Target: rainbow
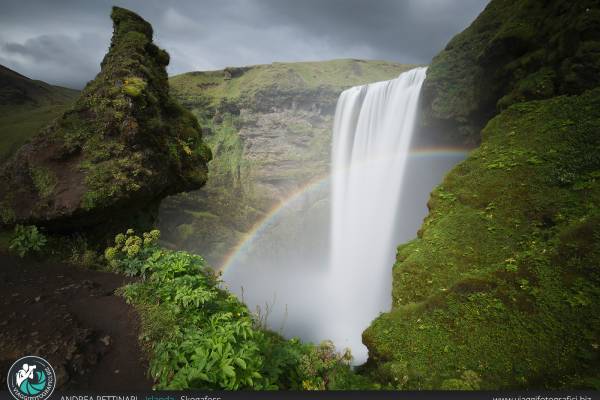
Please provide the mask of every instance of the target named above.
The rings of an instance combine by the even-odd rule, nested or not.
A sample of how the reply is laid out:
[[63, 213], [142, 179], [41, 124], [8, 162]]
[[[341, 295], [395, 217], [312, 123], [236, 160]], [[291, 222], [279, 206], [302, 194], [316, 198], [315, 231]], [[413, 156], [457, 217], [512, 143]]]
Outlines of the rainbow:
[[[291, 193], [284, 199], [277, 203], [258, 221], [254, 224], [250, 230], [246, 232], [234, 247], [226, 254], [221, 265], [217, 270], [223, 274], [236, 261], [239, 256], [251, 248], [252, 243], [275, 221], [280, 214], [297, 200], [309, 193], [322, 189], [329, 184], [330, 174], [329, 173], [315, 177], [296, 190]], [[470, 150], [466, 148], [446, 147], [426, 147], [424, 148], [415, 148], [409, 152], [409, 157], [417, 157], [421, 158], [436, 157], [447, 157], [452, 156], [465, 158]]]

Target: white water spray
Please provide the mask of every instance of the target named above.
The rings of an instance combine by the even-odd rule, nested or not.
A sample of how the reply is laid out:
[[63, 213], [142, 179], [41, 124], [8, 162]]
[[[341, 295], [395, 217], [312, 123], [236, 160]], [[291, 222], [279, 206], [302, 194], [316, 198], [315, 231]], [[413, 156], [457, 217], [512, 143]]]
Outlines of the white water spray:
[[367, 351], [361, 340], [361, 333], [380, 312], [389, 310], [391, 303], [391, 268], [394, 262], [396, 245], [395, 235], [400, 199], [403, 190], [409, 190], [403, 178], [417, 112], [419, 95], [427, 70], [423, 67], [405, 72], [395, 79], [351, 88], [341, 93], [336, 110], [332, 154], [331, 251], [329, 282], [333, 291], [331, 309], [332, 313], [330, 337], [338, 348], [348, 347], [352, 349], [356, 365], [366, 361]]

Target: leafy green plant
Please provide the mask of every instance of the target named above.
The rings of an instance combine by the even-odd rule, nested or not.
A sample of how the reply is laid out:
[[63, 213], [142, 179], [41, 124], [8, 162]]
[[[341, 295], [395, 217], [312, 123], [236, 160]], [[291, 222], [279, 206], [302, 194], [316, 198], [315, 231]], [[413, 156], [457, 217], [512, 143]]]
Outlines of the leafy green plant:
[[44, 234], [41, 233], [36, 226], [32, 225], [31, 226], [15, 225], [14, 234], [10, 242], [9, 249], [17, 253], [22, 258], [27, 254], [31, 252], [39, 252], [46, 244], [47, 240]]
[[142, 319], [141, 341], [149, 352], [150, 360], [149, 372], [157, 389], [280, 389], [329, 389], [335, 381], [339, 387], [354, 376], [349, 366], [350, 354], [337, 355], [332, 344], [317, 346], [300, 343], [297, 339], [287, 340], [258, 326], [256, 319], [236, 297], [219, 287], [219, 281], [200, 256], [160, 248], [157, 243], [161, 232], [155, 230], [138, 237], [132, 229], [115, 237], [115, 245], [106, 249], [105, 256], [112, 268], [126, 274], [140, 276], [141, 280], [123, 287], [120, 291], [127, 301], [137, 307]]

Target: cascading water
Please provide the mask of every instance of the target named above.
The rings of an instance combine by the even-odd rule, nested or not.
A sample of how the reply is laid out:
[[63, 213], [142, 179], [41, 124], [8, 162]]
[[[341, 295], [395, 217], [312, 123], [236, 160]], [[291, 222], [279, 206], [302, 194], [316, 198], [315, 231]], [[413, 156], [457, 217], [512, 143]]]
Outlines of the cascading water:
[[338, 101], [335, 118], [332, 154], [332, 176], [330, 282], [337, 288], [332, 310], [336, 316], [332, 321], [336, 326], [331, 333], [331, 338], [338, 347], [351, 347], [357, 364], [366, 360], [367, 352], [361, 341], [361, 333], [379, 313], [390, 308], [391, 274], [396, 244], [394, 235], [403, 186], [404, 173], [417, 112], [418, 99], [426, 71], [424, 67], [411, 70], [392, 80], [351, 88], [343, 92]]
[[223, 281], [253, 310], [259, 307], [264, 322], [272, 329], [288, 337], [299, 337], [305, 341], [318, 342], [331, 338], [338, 349], [351, 347], [355, 365], [366, 361], [367, 352], [361, 341], [361, 333], [379, 313], [390, 309], [391, 293], [391, 270], [397, 245], [412, 239], [427, 212], [426, 203], [432, 188], [440, 182], [444, 173], [465, 156], [463, 152], [451, 152], [446, 149], [409, 149], [415, 121], [420, 90], [426, 71], [424, 67], [402, 73], [397, 79], [351, 88], [340, 95], [336, 111], [332, 152], [332, 169], [330, 178], [304, 188], [267, 217], [241, 246], [224, 266]]

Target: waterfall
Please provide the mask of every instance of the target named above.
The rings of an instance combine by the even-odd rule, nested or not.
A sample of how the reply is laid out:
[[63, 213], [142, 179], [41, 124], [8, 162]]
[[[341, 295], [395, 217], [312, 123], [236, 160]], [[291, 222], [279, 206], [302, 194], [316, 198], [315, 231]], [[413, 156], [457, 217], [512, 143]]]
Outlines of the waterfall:
[[330, 305], [331, 325], [330, 337], [338, 348], [351, 347], [356, 365], [366, 361], [367, 351], [361, 340], [361, 333], [379, 313], [391, 309], [391, 270], [395, 257], [396, 242], [394, 233], [397, 227], [401, 193], [408, 188], [403, 179], [416, 117], [419, 95], [426, 73], [426, 67], [421, 67], [405, 72], [395, 79], [351, 88], [343, 92], [338, 99], [334, 123], [332, 155], [332, 174], [330, 274], [328, 281], [333, 292]]
[[316, 343], [329, 339], [341, 350], [350, 347], [356, 365], [367, 360], [367, 349], [362, 345], [361, 334], [380, 313], [389, 310], [391, 305], [391, 272], [397, 245], [413, 238], [427, 212], [426, 204], [430, 193], [449, 169], [464, 157], [464, 153], [432, 149], [409, 152], [421, 86], [426, 74], [426, 68], [415, 68], [392, 80], [348, 89], [340, 95], [334, 120], [331, 175], [315, 184], [307, 185], [267, 216], [234, 253], [223, 274], [224, 283], [246, 303], [251, 310], [257, 310], [268, 327], [288, 338], [299, 337], [304, 341]]

